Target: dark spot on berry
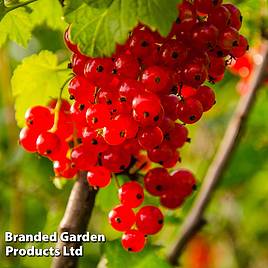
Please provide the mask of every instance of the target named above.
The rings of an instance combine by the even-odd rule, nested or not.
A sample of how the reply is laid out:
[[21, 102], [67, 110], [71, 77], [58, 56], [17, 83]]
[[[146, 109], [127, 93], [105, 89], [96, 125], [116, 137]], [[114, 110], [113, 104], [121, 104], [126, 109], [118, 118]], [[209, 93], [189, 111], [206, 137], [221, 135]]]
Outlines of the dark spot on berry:
[[118, 217], [116, 218], [115, 219], [115, 220], [117, 223], [121, 223], [121, 219]]
[[72, 140], [73, 141], [69, 141], [68, 144], [69, 148], [73, 148], [74, 146], [74, 141]]
[[224, 55], [223, 51], [219, 51], [221, 50], [217, 51], [217, 56], [219, 57], [223, 57]]
[[77, 143], [80, 144], [82, 143], [82, 139], [81, 138], [77, 138]]
[[123, 165], [121, 165], [120, 168], [120, 170], [125, 170], [125, 166]]
[[112, 100], [110, 99], [109, 98], [106, 102], [106, 104], [111, 105], [112, 104]]
[[75, 168], [75, 163], [72, 162], [70, 166], [72, 167], [70, 168]]
[[155, 80], [155, 81], [158, 85], [161, 81], [160, 77], [156, 77]]
[[163, 224], [163, 219], [159, 219], [161, 220], [158, 220], [158, 224]]
[[27, 121], [29, 123], [27, 124], [33, 125], [33, 119], [32, 121], [31, 119]]
[[178, 52], [174, 51], [171, 56], [172, 56], [173, 59], [177, 59], [179, 56]]
[[115, 69], [113, 69], [112, 72], [112, 74], [117, 74], [117, 70]]
[[187, 138], [186, 141], [186, 142], [190, 143], [191, 142], [191, 138]]
[[98, 143], [99, 142], [95, 139], [92, 139], [91, 144], [93, 145], [97, 145]]
[[162, 191], [163, 188], [162, 185], [158, 185], [154, 188], [158, 191]]
[[141, 43], [141, 46], [144, 47], [148, 47], [149, 45], [150, 44], [146, 41], [144, 39]]
[[128, 100], [124, 97], [120, 97], [119, 101], [120, 99], [120, 102], [126, 102]]
[[84, 104], [80, 104], [79, 106], [79, 110], [82, 111], [84, 110], [85, 106]]
[[149, 112], [144, 112], [143, 114], [144, 118], [150, 117], [148, 116], [150, 115]]
[[156, 122], [159, 120], [159, 115], [155, 116], [153, 120]]
[[171, 134], [167, 133], [164, 135], [164, 139], [168, 141], [170, 140], [170, 135]]
[[120, 131], [120, 137], [124, 138], [126, 134], [125, 131]]
[[137, 194], [136, 197], [138, 199], [142, 199], [142, 195], [141, 194]]
[[98, 122], [98, 118], [94, 117], [92, 119], [92, 123], [94, 124]]
[[103, 72], [104, 68], [102, 65], [99, 65], [96, 69], [97, 72]]
[[190, 116], [189, 119], [190, 121], [194, 121], [196, 118], [196, 116], [194, 115]]
[[52, 150], [47, 150], [46, 153], [48, 155], [52, 153]]
[[180, 18], [178, 17], [176, 20], [176, 24], [180, 24], [181, 22]]
[[72, 100], [74, 100], [76, 98], [72, 95], [70, 95], [69, 99]]
[[132, 248], [128, 248], [127, 250], [131, 252], [132, 250]]
[[232, 47], [237, 47], [239, 45], [238, 41], [234, 41], [232, 45], [234, 46]]
[[201, 76], [199, 75], [195, 75], [194, 79], [197, 81], [200, 81], [201, 80]]
[[192, 190], [195, 191], [197, 190], [197, 185], [195, 183], [192, 187]]
[[157, 162], [161, 165], [163, 165], [164, 162], [162, 161]]
[[174, 85], [175, 86], [172, 86], [171, 90], [171, 94], [177, 94], [178, 90], [178, 86]]

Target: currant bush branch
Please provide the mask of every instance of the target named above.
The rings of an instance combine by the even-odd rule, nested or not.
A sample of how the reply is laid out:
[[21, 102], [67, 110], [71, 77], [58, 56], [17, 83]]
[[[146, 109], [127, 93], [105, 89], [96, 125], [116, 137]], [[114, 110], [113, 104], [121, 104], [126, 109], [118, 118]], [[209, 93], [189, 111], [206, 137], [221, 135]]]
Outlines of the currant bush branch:
[[[62, 219], [58, 230], [59, 234], [63, 232], [67, 232], [71, 234], [78, 234], [85, 233], [88, 225], [95, 202], [95, 198], [97, 191], [90, 187], [89, 186], [86, 179], [86, 172], [80, 172], [71, 192], [65, 212], [63, 219]], [[78, 257], [68, 257], [61, 256], [57, 257], [54, 257], [51, 268], [60, 268], [64, 267], [73, 268], [77, 267], [78, 263]], [[72, 247], [77, 248], [81, 245], [81, 242], [69, 242], [65, 242], [59, 241], [55, 247], [59, 248], [61, 251], [64, 246], [68, 248]]]
[[173, 265], [178, 265], [178, 260], [183, 250], [189, 241], [200, 229], [204, 225], [205, 221], [203, 217], [205, 210], [209, 203], [217, 185], [219, 182], [227, 166], [230, 161], [231, 157], [239, 143], [246, 123], [255, 99], [256, 93], [262, 82], [265, 74], [268, 63], [268, 42], [266, 39], [262, 44], [261, 57], [262, 61], [256, 64], [249, 86], [249, 93], [241, 97], [236, 109], [229, 123], [222, 141], [214, 159], [210, 166], [204, 179], [199, 193], [192, 207], [181, 228], [180, 234], [175, 243], [169, 252], [168, 261]]

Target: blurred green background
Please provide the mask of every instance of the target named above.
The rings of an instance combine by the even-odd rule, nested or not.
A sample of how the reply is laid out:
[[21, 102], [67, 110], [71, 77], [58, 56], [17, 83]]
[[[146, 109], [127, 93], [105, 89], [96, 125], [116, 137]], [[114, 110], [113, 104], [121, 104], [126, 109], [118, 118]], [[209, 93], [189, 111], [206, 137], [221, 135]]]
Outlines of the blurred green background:
[[[234, 154], [217, 191], [206, 213], [207, 224], [200, 235], [191, 243], [183, 257], [181, 265], [186, 268], [268, 268], [268, 127], [268, 118], [267, 114], [268, 100], [267, 86], [264, 85], [258, 92], [257, 99], [238, 150]], [[10, 82], [13, 71], [23, 58], [45, 49], [55, 52], [61, 60], [66, 60], [70, 56], [63, 43], [61, 30], [54, 30], [43, 23], [34, 29], [33, 35], [26, 49], [10, 41], [0, 48], [0, 217], [0, 249], [1, 253], [0, 268], [23, 268], [49, 267], [52, 258], [39, 257], [9, 258], [3, 257], [4, 243], [3, 232], [8, 230], [17, 233], [34, 233], [41, 231], [48, 234], [55, 231], [64, 213], [65, 207], [73, 182], [69, 182], [60, 190], [53, 183], [52, 164], [47, 160], [25, 152], [17, 144], [19, 130], [14, 119], [14, 110]], [[181, 153], [183, 161], [180, 166], [193, 170], [201, 182], [221, 140], [228, 122], [240, 96], [236, 89], [239, 78], [227, 73], [224, 80], [214, 87], [217, 97], [217, 105], [197, 124], [190, 128], [192, 143], [186, 146]], [[180, 225], [192, 204], [194, 196], [182, 208], [173, 212], [165, 211], [166, 223], [164, 229], [151, 240], [158, 247], [148, 246], [143, 253], [130, 256], [121, 249], [117, 241], [108, 243], [104, 246], [87, 243], [84, 247], [85, 256], [80, 260], [80, 267], [105, 267], [106, 259], [100, 259], [103, 252], [112, 267], [165, 267], [170, 267], [162, 260], [180, 229]], [[107, 221], [107, 213], [117, 202], [117, 189], [112, 183], [108, 188], [99, 192], [88, 230], [94, 233], [104, 233], [109, 241], [119, 238], [120, 234], [112, 230]], [[243, 33], [248, 36], [252, 47], [258, 47], [260, 42], [261, 8], [267, 1], [255, 0], [235, 1], [242, 10], [244, 17]], [[15, 245], [27, 247], [32, 245], [26, 244]], [[37, 248], [48, 245], [36, 244]], [[144, 264], [137, 264], [143, 258]], [[150, 198], [148, 202], [158, 202]]]

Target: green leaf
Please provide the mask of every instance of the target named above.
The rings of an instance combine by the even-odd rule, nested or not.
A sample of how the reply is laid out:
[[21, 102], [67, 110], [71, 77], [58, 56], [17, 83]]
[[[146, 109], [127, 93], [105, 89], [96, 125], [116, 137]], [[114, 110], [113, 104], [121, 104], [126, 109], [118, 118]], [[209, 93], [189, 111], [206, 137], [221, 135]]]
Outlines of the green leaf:
[[100, 8], [106, 7], [106, 8], [111, 5], [114, 0], [84, 0], [84, 2], [85, 2], [89, 5], [93, 7]]
[[[57, 98], [59, 95], [60, 89], [69, 76], [70, 72], [66, 67], [66, 63], [59, 65], [56, 55], [48, 51], [42, 51], [37, 55], [33, 55], [23, 60], [22, 64], [17, 67], [11, 80], [12, 88], [12, 92], [15, 99], [16, 118], [17, 122], [21, 128], [24, 124], [24, 116], [25, 112], [30, 106], [37, 105], [46, 105], [51, 98]], [[63, 91], [67, 94], [66, 90]]]
[[64, 3], [65, 7], [64, 5], [64, 14], [66, 17], [69, 13], [70, 14], [80, 7], [84, 2], [83, 0], [65, 0]]
[[33, 28], [33, 25], [30, 19], [30, 17], [28, 13], [22, 8], [18, 8], [18, 9], [11, 11], [4, 15], [4, 16], [0, 22], [0, 46], [2, 46], [8, 39], [12, 40], [21, 45], [25, 47], [31, 37], [31, 32]]
[[36, 25], [40, 25], [44, 23], [49, 27], [52, 29], [57, 30], [57, 29], [62, 30], [67, 26], [63, 19], [62, 18], [63, 14], [63, 10], [60, 4], [59, 0], [37, 0], [39, 1], [33, 3], [31, 6], [32, 12], [30, 15], [32, 22]]
[[[71, 31], [71, 40], [77, 44], [82, 52], [91, 56], [110, 56], [115, 50], [116, 43], [123, 44], [128, 37], [128, 33], [140, 22], [144, 23], [154, 30], [158, 30], [164, 37], [169, 33], [171, 26], [177, 15], [176, 5], [179, 0], [160, 1], [162, 0], [113, 0], [110, 5], [101, 8], [97, 8], [90, 6], [85, 3], [81, 5], [76, 9], [70, 12], [70, 8], [67, 6], [68, 13], [65, 13], [66, 21], [72, 24]], [[92, 4], [96, 3], [96, 1], [90, 1]], [[102, 3], [107, 3], [110, 1], [102, 1]], [[73, 3], [71, 0], [69, 4]]]
[[103, 250], [108, 262], [107, 264], [107, 268], [113, 268], [124, 267], [129, 268], [133, 267], [138, 268], [148, 268], [146, 267], [155, 268], [170, 268], [171, 266], [165, 261], [159, 257], [156, 253], [156, 248], [151, 246], [147, 245], [143, 251], [138, 253], [130, 253], [124, 250], [119, 240], [116, 240], [109, 242], [103, 246]]
[[178, 12], [176, 8], [176, 4], [177, 5], [179, 1], [177, 0], [161, 1], [163, 0], [138, 0], [138, 9], [137, 11], [139, 19], [141, 22], [149, 26], [154, 30], [158, 30], [163, 36], [169, 35], [168, 34], [171, 29], [172, 22], [174, 22], [177, 16]]

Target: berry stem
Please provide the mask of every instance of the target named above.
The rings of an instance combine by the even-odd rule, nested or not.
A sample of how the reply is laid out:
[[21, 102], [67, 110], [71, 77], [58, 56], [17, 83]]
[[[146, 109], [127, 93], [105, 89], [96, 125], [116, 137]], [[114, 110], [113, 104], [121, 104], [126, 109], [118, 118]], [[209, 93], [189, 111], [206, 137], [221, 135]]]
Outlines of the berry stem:
[[60, 89], [59, 97], [58, 98], [57, 103], [54, 109], [54, 122], [53, 126], [50, 131], [51, 132], [53, 133], [57, 131], [59, 119], [59, 115], [61, 107], [62, 101], [62, 94], [65, 87], [70, 80], [73, 76], [73, 74], [72, 73], [71, 77], [70, 77], [65, 81]]
[[118, 189], [120, 189], [120, 187], [121, 187], [118, 179], [116, 175], [114, 174], [116, 173], [112, 173], [112, 176]]
[[262, 52], [261, 54], [262, 62], [258, 64], [256, 63], [255, 69], [252, 76], [252, 79], [249, 84], [249, 93], [241, 97], [236, 110], [231, 119], [215, 157], [210, 166], [204, 179], [199, 193], [193, 205], [180, 230], [180, 234], [175, 243], [169, 252], [168, 261], [173, 265], [178, 265], [178, 259], [190, 239], [201, 229], [205, 222], [203, 218], [204, 217], [204, 213], [221, 178], [229, 163], [232, 155], [240, 142], [244, 128], [255, 100], [256, 93], [261, 84], [266, 71], [266, 67], [268, 64], [268, 41], [264, 40], [262, 46]]

